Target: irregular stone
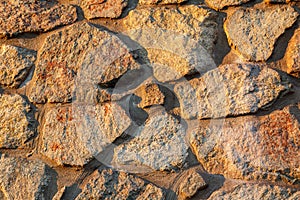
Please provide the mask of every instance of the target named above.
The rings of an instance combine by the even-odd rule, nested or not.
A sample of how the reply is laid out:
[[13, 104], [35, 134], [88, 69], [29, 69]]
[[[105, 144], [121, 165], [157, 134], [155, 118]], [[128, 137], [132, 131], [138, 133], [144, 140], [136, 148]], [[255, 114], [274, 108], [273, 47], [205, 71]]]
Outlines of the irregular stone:
[[251, 116], [241, 117], [231, 119], [217, 120], [213, 120], [208, 124], [199, 123], [198, 128], [195, 128], [190, 131], [190, 145], [197, 158], [209, 173], [218, 174], [222, 174], [228, 177], [249, 180], [265, 179], [273, 181], [282, 180], [288, 183], [297, 183], [300, 179], [300, 159], [299, 155], [300, 151], [299, 147], [300, 145], [300, 124], [294, 115], [290, 113], [290, 108], [287, 107], [282, 110], [275, 111], [268, 115], [260, 117]]
[[93, 99], [100, 99], [109, 100], [109, 91], [106, 90], [110, 83], [129, 70], [139, 66], [134, 60], [125, 44], [120, 39], [104, 30], [101, 30], [87, 23], [79, 23], [68, 27], [47, 37], [42, 47], [38, 53], [39, 54], [36, 68], [28, 94], [30, 100], [36, 103], [55, 102], [68, 102], [79, 99], [92, 98], [90, 101], [94, 104]]
[[300, 78], [300, 28], [298, 28], [295, 32], [288, 45], [286, 52], [285, 58], [287, 66], [287, 73], [288, 73], [299, 78]]
[[217, 16], [215, 12], [209, 9], [203, 8], [193, 5], [189, 5], [176, 8], [168, 8], [164, 7], [148, 8], [135, 9], [129, 12], [128, 16], [123, 21], [124, 27], [128, 36], [132, 39], [136, 41], [147, 50], [147, 56], [153, 68], [155, 78], [161, 82], [165, 82], [182, 78], [183, 76], [193, 74], [198, 72], [202, 73], [216, 67], [211, 55], [213, 51], [215, 42], [217, 37], [217, 25], [216, 20]]
[[21, 96], [16, 94], [12, 95], [2, 94], [0, 97], [0, 125], [1, 123], [0, 132], [0, 148], [16, 148], [21, 146], [33, 137], [35, 133], [35, 129], [36, 123], [33, 112], [29, 104]]
[[127, 6], [128, 2], [128, 0], [84, 0], [82, 1], [81, 2], [81, 6], [84, 12], [84, 16], [88, 19], [99, 18], [101, 17], [106, 18], [117, 18], [121, 16], [123, 9]]
[[207, 185], [206, 183], [200, 174], [194, 170], [191, 170], [184, 178], [183, 180], [180, 180], [181, 182], [179, 186], [179, 192], [178, 190], [179, 195], [179, 199], [183, 200], [188, 199], [192, 197], [196, 194], [198, 190], [205, 188]]
[[54, 181], [55, 177], [55, 173], [46, 165], [40, 161], [29, 161], [25, 159], [21, 158], [17, 158], [7, 157], [2, 155], [0, 159], [0, 191], [2, 191], [5, 200], [26, 199], [52, 199], [55, 193], [55, 183]]
[[58, 26], [70, 24], [76, 21], [77, 17], [76, 8], [70, 5], [63, 5], [55, 4], [54, 1], [46, 1], [32, 0], [28, 1], [12, 0], [5, 1], [1, 0], [0, 3], [0, 37], [8, 36], [10, 37], [17, 34], [28, 32], [44, 32], [53, 29]]
[[220, 10], [224, 8], [224, 7], [231, 6], [235, 6], [240, 5], [244, 3], [246, 3], [252, 0], [205, 0], [205, 3], [210, 7], [216, 10]]
[[29, 71], [33, 66], [36, 59], [36, 52], [24, 48], [8, 45], [2, 45], [0, 49], [0, 85], [3, 87], [13, 88], [17, 88], [26, 77], [28, 75]]
[[136, 137], [127, 142], [120, 145], [114, 149], [114, 155], [113, 162], [118, 167], [122, 168], [122, 167], [136, 170], [144, 166], [156, 170], [174, 170], [182, 167], [187, 157], [187, 153], [188, 147], [184, 139], [185, 135], [185, 130], [178, 120], [166, 113], [163, 108], [159, 106], [160, 107], [151, 107], [149, 113], [149, 117], [144, 126], [138, 129], [136, 133], [131, 134]]
[[139, 0], [139, 4], [141, 5], [145, 5], [158, 4], [164, 5], [169, 4], [179, 4], [184, 2], [188, 0]]
[[66, 164], [69, 165], [82, 166], [92, 159], [96, 155], [101, 152], [107, 147], [128, 128], [131, 123], [131, 121], [122, 108], [115, 103], [108, 103], [101, 105], [83, 105], [74, 103], [70, 106], [61, 107], [57, 106], [53, 108], [48, 109], [45, 114], [45, 121], [42, 130], [42, 144], [41, 153], [60, 165]]
[[138, 105], [141, 108], [143, 108], [155, 105], [162, 105], [164, 102], [165, 97], [163, 93], [161, 91], [158, 85], [154, 83], [148, 83], [150, 84], [141, 85], [143, 86], [139, 87], [135, 93], [135, 95], [136, 95], [142, 99]]
[[272, 5], [274, 6], [269, 6], [262, 9], [254, 8], [240, 9], [236, 11], [231, 15], [227, 19], [224, 24], [224, 28], [227, 35], [228, 40], [230, 44], [245, 60], [254, 61], [266, 61], [271, 55], [273, 51], [275, 43], [279, 36], [283, 34], [285, 30], [293, 25], [297, 18], [298, 14], [291, 6], [285, 5]]
[[300, 0], [264, 0], [265, 2], [270, 3], [284, 3], [295, 2], [299, 2]]
[[251, 184], [247, 184], [246, 183], [238, 185], [234, 186], [232, 189], [225, 191], [227, 190], [222, 189], [215, 192], [209, 197], [209, 200], [216, 200], [223, 199], [221, 200], [238, 199], [253, 199], [251, 200], [260, 199], [270, 199], [275, 200], [290, 199], [289, 196], [290, 198], [294, 192], [295, 194], [295, 189], [286, 188], [278, 186], [272, 185]]
[[280, 94], [282, 92], [289, 88], [289, 86], [286, 82], [282, 81], [280, 75], [274, 70], [262, 65], [248, 64], [230, 64], [226, 65], [222, 65], [216, 69], [208, 72], [199, 78], [194, 78], [188, 82], [186, 81], [175, 84], [174, 91], [177, 96], [180, 103], [181, 113], [181, 117], [188, 119], [196, 118], [200, 119], [207, 118], [215, 118], [229, 116], [233, 116], [255, 112], [259, 109], [270, 105]]
[[81, 192], [76, 198], [76, 200], [91, 199], [101, 199], [105, 200], [116, 199], [155, 199], [160, 200], [164, 199], [164, 195], [163, 190], [159, 188], [150, 183], [148, 183], [141, 179], [133, 175], [128, 174], [124, 172], [118, 172], [111, 169], [105, 169], [100, 172], [98, 168], [89, 178], [88, 176], [88, 181], [85, 185]]

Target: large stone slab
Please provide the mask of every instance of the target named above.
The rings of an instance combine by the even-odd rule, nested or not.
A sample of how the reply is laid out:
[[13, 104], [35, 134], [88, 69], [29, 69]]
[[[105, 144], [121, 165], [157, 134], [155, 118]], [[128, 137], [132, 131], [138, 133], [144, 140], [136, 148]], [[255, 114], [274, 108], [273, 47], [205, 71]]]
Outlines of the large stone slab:
[[252, 0], [205, 0], [205, 3], [210, 7], [216, 10], [220, 10], [224, 8], [224, 7], [231, 6], [235, 6], [240, 5], [244, 3], [246, 3]]
[[35, 120], [32, 108], [30, 106], [26, 100], [19, 95], [15, 94], [15, 95], [0, 94], [0, 125], [1, 123], [0, 130], [0, 148], [16, 148], [21, 146], [33, 137], [35, 133], [36, 120]]
[[300, 78], [300, 28], [298, 28], [295, 32], [288, 45], [286, 52], [285, 58], [287, 66], [287, 73], [288, 73], [299, 78]]
[[81, 6], [84, 12], [84, 16], [88, 19], [99, 18], [101, 17], [106, 18], [117, 18], [121, 16], [123, 9], [127, 6], [128, 2], [128, 0], [82, 0], [81, 2]]
[[139, 200], [150, 199], [161, 200], [165, 199], [163, 190], [150, 183], [145, 182], [144, 180], [137, 177], [133, 175], [128, 174], [124, 172], [120, 172], [114, 171], [110, 169], [105, 169], [101, 171], [97, 170], [89, 177], [88, 176], [88, 181], [85, 185], [81, 192], [76, 198], [76, 200], [93, 199], [101, 199], [105, 200], [116, 199], [135, 199]]
[[282, 110], [275, 111], [268, 115], [260, 117], [248, 116], [222, 120], [213, 120], [209, 123], [205, 125], [199, 122], [198, 128], [192, 128], [190, 132], [190, 145], [197, 158], [208, 172], [216, 174], [222, 174], [227, 177], [250, 180], [267, 179], [273, 181], [283, 180], [288, 183], [299, 183], [300, 177], [300, 159], [299, 155], [300, 151], [299, 147], [300, 125], [298, 119], [292, 113], [291, 107], [287, 107]]
[[135, 170], [143, 169], [144, 165], [146, 170], [175, 170], [182, 167], [184, 164], [188, 154], [188, 147], [185, 141], [185, 129], [179, 122], [179, 121], [164, 111], [163, 107], [157, 106], [159, 107], [151, 107], [149, 113], [149, 117], [144, 126], [139, 128], [136, 133], [131, 134], [135, 137], [131, 140], [118, 146], [114, 150], [114, 154], [113, 163], [117, 168]]
[[41, 153], [50, 159], [54, 161], [59, 165], [67, 164], [68, 165], [82, 166], [107, 147], [129, 127], [131, 123], [131, 121], [122, 108], [115, 103], [107, 103], [100, 105], [75, 105], [62, 107], [56, 106], [47, 110], [44, 119], [45, 121], [41, 130], [42, 134]]
[[179, 4], [184, 2], [188, 0], [139, 0], [139, 2], [138, 3], [142, 5], [146, 5], [159, 4], [163, 5], [170, 4]]
[[258, 199], [283, 200], [281, 199], [296, 200], [293, 198], [293, 194], [296, 194], [295, 189], [280, 187], [281, 186], [271, 185], [253, 184], [249, 184], [243, 183], [245, 184], [240, 184], [235, 186], [229, 190], [221, 189], [213, 193], [209, 198], [209, 200], [216, 200], [223, 199], [221, 200], [238, 199], [246, 199], [253, 200]]
[[1, 199], [7, 200], [24, 199], [32, 199], [36, 200], [43, 199], [52, 199], [55, 193], [55, 172], [50, 169], [47, 165], [40, 161], [29, 161], [25, 159], [21, 158], [6, 157], [5, 155], [2, 155], [0, 159], [0, 197], [2, 192], [3, 197]]
[[198, 119], [223, 117], [228, 116], [233, 116], [255, 112], [259, 109], [272, 103], [279, 95], [282, 92], [289, 88], [288, 84], [282, 80], [279, 74], [275, 71], [265, 66], [252, 64], [229, 64], [227, 65], [222, 65], [216, 69], [208, 72], [199, 78], [195, 78], [187, 82], [188, 81], [181, 82], [175, 85], [174, 90], [180, 103], [181, 116], [187, 119], [198, 118]]
[[44, 32], [53, 29], [58, 26], [70, 24], [76, 21], [77, 17], [76, 8], [70, 5], [65, 5], [55, 4], [54, 1], [46, 1], [32, 0], [26, 1], [14, 0], [10, 0], [6, 1], [2, 0], [0, 3], [0, 37], [7, 36], [11, 36], [22, 33], [29, 32]]
[[30, 69], [32, 68], [36, 59], [36, 52], [31, 50], [19, 47], [8, 45], [1, 45], [0, 50], [0, 84], [2, 87], [9, 88], [16, 88], [22, 83], [28, 74]]
[[109, 100], [109, 91], [101, 87], [107, 88], [111, 82], [118, 78], [129, 70], [139, 67], [129, 52], [129, 50], [119, 38], [106, 31], [97, 28], [87, 23], [79, 23], [70, 26], [47, 37], [38, 53], [38, 59], [36, 69], [28, 93], [29, 99], [35, 103], [56, 102], [68, 102], [76, 100], [90, 102], [105, 101]]
[[130, 38], [138, 42], [141, 46], [147, 50], [147, 56], [153, 68], [155, 78], [161, 82], [165, 82], [179, 79], [186, 75], [205, 72], [216, 67], [212, 58], [212, 54], [217, 36], [217, 24], [216, 20], [217, 16], [215, 12], [207, 8], [200, 8], [194, 5], [189, 5], [176, 8], [156, 7], [158, 8], [143, 8], [132, 10], [123, 21], [125, 32]]
[[266, 61], [271, 55], [273, 51], [275, 43], [279, 36], [283, 34], [285, 30], [293, 25], [297, 18], [298, 14], [293, 7], [286, 5], [275, 5], [262, 8], [253, 8], [239, 9], [227, 18], [224, 24], [224, 28], [229, 42], [232, 47], [246, 60], [255, 61]]

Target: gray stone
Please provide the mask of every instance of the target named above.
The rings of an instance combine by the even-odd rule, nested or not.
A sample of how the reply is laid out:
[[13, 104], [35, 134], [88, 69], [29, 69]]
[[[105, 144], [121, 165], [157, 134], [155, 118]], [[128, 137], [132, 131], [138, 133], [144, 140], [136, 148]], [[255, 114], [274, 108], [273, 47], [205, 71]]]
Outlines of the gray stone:
[[136, 41], [147, 50], [147, 56], [153, 68], [155, 78], [161, 82], [165, 82], [179, 79], [186, 75], [205, 72], [216, 67], [212, 58], [212, 54], [217, 36], [217, 25], [216, 20], [217, 16], [215, 12], [206, 8], [200, 8], [194, 5], [189, 5], [176, 8], [156, 7], [158, 8], [144, 8], [132, 10], [123, 21], [125, 32], [130, 38]]
[[188, 0], [139, 0], [139, 4], [144, 5], [159, 4], [163, 5], [168, 4], [179, 4], [184, 2]]
[[299, 182], [300, 178], [300, 167], [299, 146], [300, 142], [299, 138], [300, 134], [299, 123], [295, 116], [291, 112], [289, 106], [281, 110], [275, 111], [268, 115], [259, 117], [249, 116], [227, 119], [213, 120], [206, 124], [198, 122], [198, 128], [194, 128], [189, 131], [189, 135], [190, 145], [197, 158], [209, 173], [218, 174], [222, 174], [229, 178], [234, 178], [248, 180], [258, 180], [265, 179], [273, 181], [282, 180], [291, 184]]
[[44, 32], [53, 29], [58, 26], [70, 24], [76, 21], [77, 17], [76, 8], [70, 5], [63, 5], [55, 4], [54, 1], [48, 1], [30, 0], [26, 1], [18, 0], [10, 0], [6, 1], [2, 0], [0, 2], [0, 37], [7, 36], [11, 36], [22, 33], [29, 32]]
[[85, 185], [81, 192], [76, 198], [76, 200], [93, 199], [101, 199], [105, 200], [120, 199], [135, 199], [139, 200], [150, 199], [161, 200], [165, 199], [163, 191], [159, 188], [150, 183], [148, 183], [141, 179], [133, 175], [128, 174], [124, 172], [117, 172], [110, 169], [105, 169], [101, 171], [97, 170], [89, 177], [88, 176], [88, 181]]
[[70, 106], [56, 106], [47, 110], [44, 117], [45, 121], [41, 130], [42, 136], [41, 153], [45, 156], [54, 161], [59, 165], [67, 164], [69, 165], [82, 166], [107, 147], [129, 127], [131, 123], [131, 121], [122, 108], [115, 103], [107, 103], [100, 105], [89, 105], [75, 104], [75, 103]]
[[275, 43], [279, 36], [283, 34], [285, 30], [293, 25], [297, 18], [298, 14], [291, 6], [285, 5], [274, 5], [263, 8], [253, 8], [239, 9], [227, 18], [224, 24], [224, 28], [230, 45], [246, 60], [255, 61], [266, 61], [271, 55], [273, 51]]
[[288, 45], [286, 52], [285, 58], [287, 66], [286, 72], [290, 74], [299, 78], [300, 78], [300, 28], [298, 28], [295, 32]]
[[119, 38], [103, 30], [101, 30], [87, 23], [79, 23], [68, 27], [51, 35], [46, 38], [42, 47], [38, 53], [38, 59], [36, 68], [28, 93], [29, 99], [35, 103], [56, 102], [70, 102], [72, 99], [89, 103], [102, 102], [110, 99], [110, 92], [106, 89], [112, 81], [118, 78], [129, 70], [139, 67], [129, 52], [129, 50]]
[[99, 18], [101, 17], [106, 18], [117, 18], [121, 16], [123, 9], [127, 6], [128, 2], [128, 0], [82, 0], [81, 2], [81, 6], [84, 12], [84, 16], [88, 19]]
[[25, 159], [21, 158], [5, 157], [7, 156], [2, 155], [0, 159], [0, 197], [1, 197], [1, 190], [4, 197], [5, 198], [0, 198], [6, 200], [25, 199], [41, 200], [39, 199], [50, 199], [54, 196], [55, 190], [55, 185], [54, 181], [55, 177], [53, 173], [49, 167], [40, 161], [29, 161]]
[[244, 3], [246, 3], [252, 0], [205, 0], [205, 3], [210, 7], [216, 10], [220, 10], [224, 8], [224, 7], [231, 6], [235, 6], [240, 5]]
[[118, 146], [114, 150], [114, 155], [113, 162], [115, 166], [122, 168], [134, 170], [138, 170], [144, 166], [146, 170], [172, 170], [180, 168], [184, 165], [187, 154], [188, 147], [185, 141], [185, 131], [183, 126], [175, 118], [168, 114], [164, 110], [161, 106], [156, 107], [151, 107], [149, 113], [149, 117], [144, 126], [139, 128], [136, 133], [131, 135], [136, 136], [131, 140]]
[[28, 74], [30, 69], [32, 68], [36, 59], [36, 52], [24, 48], [8, 45], [2, 45], [0, 48], [0, 84], [2, 87], [9, 88], [17, 88], [24, 80]]
[[230, 189], [231, 190], [226, 190], [222, 189], [215, 192], [209, 197], [209, 200], [218, 200], [222, 199], [223, 200], [240, 199], [255, 200], [262, 199], [271, 200], [275, 200], [290, 199], [290, 198], [295, 191], [295, 189], [286, 188], [278, 186], [272, 185], [251, 184], [247, 184], [245, 183], [243, 184], [237, 185]]
[[227, 65], [222, 65], [216, 69], [208, 72], [199, 78], [195, 78], [187, 82], [188, 81], [181, 82], [175, 85], [174, 90], [180, 102], [181, 116], [187, 119], [198, 118], [198, 119], [223, 117], [228, 116], [233, 116], [255, 112], [259, 109], [270, 105], [280, 94], [282, 92], [289, 88], [289, 85], [281, 79], [280, 75], [274, 70], [262, 65], [248, 64], [229, 64]]
[[0, 148], [16, 148], [21, 146], [33, 137], [35, 133], [35, 129], [36, 123], [33, 112], [29, 104], [21, 96], [16, 94], [12, 95], [2, 94], [0, 97], [0, 125], [1, 123], [0, 130]]

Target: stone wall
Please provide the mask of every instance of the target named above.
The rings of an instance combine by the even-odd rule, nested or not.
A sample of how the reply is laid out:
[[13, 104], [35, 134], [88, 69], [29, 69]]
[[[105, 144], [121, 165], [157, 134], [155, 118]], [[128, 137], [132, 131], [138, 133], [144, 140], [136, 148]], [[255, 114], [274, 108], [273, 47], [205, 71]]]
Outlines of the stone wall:
[[169, 199], [284, 199], [295, 200], [300, 198], [300, 32], [299, 26], [300, 0], [93, 0], [0, 0], [0, 199]]

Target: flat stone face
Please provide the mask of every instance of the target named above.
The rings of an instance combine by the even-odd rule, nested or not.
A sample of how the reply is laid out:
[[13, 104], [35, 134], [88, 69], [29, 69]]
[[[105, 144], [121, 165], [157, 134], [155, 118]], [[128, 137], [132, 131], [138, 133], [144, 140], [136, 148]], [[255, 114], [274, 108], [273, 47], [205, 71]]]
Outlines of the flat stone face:
[[209, 198], [209, 200], [217, 200], [221, 199], [225, 200], [234, 199], [267, 199], [278, 200], [287, 199], [291, 200], [293, 199], [292, 195], [295, 194], [295, 189], [286, 188], [278, 186], [270, 185], [248, 184], [244, 183], [239, 185], [233, 186], [235, 187], [228, 191], [222, 189], [213, 193]]
[[230, 6], [235, 6], [243, 4], [244, 3], [246, 3], [252, 0], [205, 0], [205, 3], [210, 7], [216, 10], [220, 10], [225, 7]]
[[294, 183], [300, 180], [300, 167], [299, 146], [300, 142], [299, 138], [300, 134], [299, 123], [295, 117], [290, 111], [291, 107], [287, 107], [282, 110], [275, 111], [268, 115], [260, 117], [248, 116], [222, 120], [212, 120], [209, 125], [203, 125], [199, 122], [199, 127], [191, 131], [190, 140], [190, 144], [193, 151], [206, 170], [211, 173], [218, 174], [222, 174], [227, 177], [250, 180], [267, 179], [272, 181], [281, 180], [290, 183]]
[[159, 188], [150, 183], [147, 183], [143, 180], [139, 178], [124, 172], [117, 172], [110, 169], [105, 169], [101, 171], [96, 170], [89, 178], [88, 176], [88, 181], [82, 190], [82, 191], [76, 198], [76, 200], [93, 199], [101, 199], [105, 200], [118, 199], [135, 199], [139, 200], [148, 199], [162, 200], [165, 199], [163, 191]]
[[76, 8], [70, 5], [63, 5], [55, 4], [54, 1], [41, 1], [37, 0], [21, 1], [10, 0], [6, 1], [1, 0], [0, 3], [0, 37], [8, 36], [12, 36], [18, 34], [28, 32], [44, 32], [52, 29], [58, 26], [70, 24], [76, 21], [77, 17]]
[[3, 154], [0, 159], [0, 198], [1, 196], [1, 190], [4, 197], [3, 200], [26, 199], [51, 199], [54, 195], [54, 190], [55, 186], [53, 182], [55, 178], [50, 172], [50, 168], [40, 161], [29, 161], [25, 159], [21, 158], [5, 157]]
[[288, 73], [299, 78], [300, 78], [300, 29], [298, 28], [295, 32], [289, 43], [287, 48], [285, 58], [286, 56], [287, 69], [287, 73]]
[[[134, 170], [144, 166], [149, 167], [154, 170], [171, 170], [181, 168], [183, 165], [187, 156], [188, 147], [186, 144], [184, 139], [185, 135], [185, 130], [178, 120], [166, 113], [162, 107], [151, 107], [149, 117], [144, 126], [139, 129], [138, 133], [132, 134], [136, 137], [126, 143], [124, 143], [115, 148], [114, 153], [114, 163], [118, 166], [130, 168]], [[133, 168], [129, 166], [136, 166]]]
[[1, 126], [0, 127], [0, 148], [16, 148], [21, 146], [27, 141], [35, 134], [35, 130], [36, 122], [34, 118], [34, 115], [29, 104], [20, 96], [16, 94], [12, 95], [2, 94], [0, 97], [0, 122]]
[[184, 2], [188, 0], [139, 0], [139, 4], [144, 5], [159, 4], [163, 5], [166, 4], [179, 4]]
[[269, 6], [263, 9], [251, 8], [244, 9], [240, 9], [236, 11], [231, 15], [227, 18], [224, 24], [224, 28], [230, 45], [247, 61], [266, 61], [271, 55], [273, 51], [275, 43], [279, 36], [284, 33], [285, 29], [290, 28], [297, 19], [298, 13], [291, 6], [285, 5], [272, 5], [274, 6]]
[[101, 17], [106, 18], [117, 18], [121, 16], [123, 9], [127, 6], [128, 2], [128, 0], [82, 0], [81, 2], [81, 6], [84, 12], [84, 16], [88, 19], [99, 18]]
[[196, 118], [200, 119], [207, 118], [212, 118], [241, 115], [242, 114], [253, 113], [264, 106], [269, 105], [278, 97], [281, 92], [289, 88], [288, 84], [282, 81], [280, 76], [276, 71], [264, 66], [262, 66], [251, 64], [230, 64], [228, 65], [220, 65], [217, 69], [209, 71], [201, 77], [193, 79], [188, 82], [181, 82], [175, 85], [174, 90], [180, 103], [181, 113], [182, 117], [189, 119]]
[[138, 67], [138, 65], [134, 60], [125, 44], [120, 39], [106, 31], [101, 30], [87, 23], [79, 23], [68, 27], [49, 36], [45, 39], [44, 44], [38, 53], [39, 54], [36, 68], [28, 95], [30, 100], [36, 103], [55, 102], [68, 102], [81, 99], [90, 98], [94, 99], [99, 102], [109, 99], [109, 92], [105, 89], [101, 88], [101, 85], [107, 86], [111, 81], [118, 78], [127, 71]]
[[198, 6], [191, 5], [174, 8], [167, 8], [163, 7], [135, 9], [129, 12], [128, 16], [123, 21], [126, 32], [124, 33], [137, 42], [147, 50], [147, 56], [153, 68], [155, 78], [161, 82], [165, 82], [179, 79], [186, 75], [193, 74], [197, 72], [205, 72], [210, 69], [215, 68], [215, 64], [211, 56], [217, 36], [217, 25], [216, 20], [217, 16], [215, 12], [209, 9], [196, 7]]
[[115, 103], [107, 103], [102, 105], [78, 105], [74, 104], [71, 106], [60, 107], [58, 106], [47, 110], [45, 114], [45, 121], [42, 128], [42, 144], [41, 153], [60, 165], [64, 164], [82, 166], [92, 159], [96, 155], [101, 152], [126, 130], [130, 126], [131, 122], [123, 109]]
[[36, 52], [27, 49], [9, 45], [1, 45], [0, 48], [0, 85], [5, 88], [17, 88], [25, 79], [28, 74], [29, 71], [33, 66], [36, 59]]

